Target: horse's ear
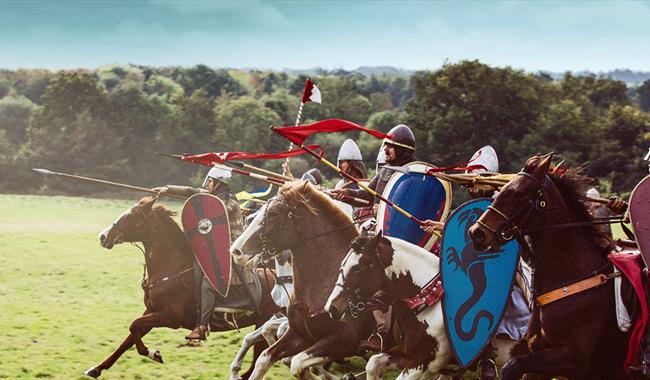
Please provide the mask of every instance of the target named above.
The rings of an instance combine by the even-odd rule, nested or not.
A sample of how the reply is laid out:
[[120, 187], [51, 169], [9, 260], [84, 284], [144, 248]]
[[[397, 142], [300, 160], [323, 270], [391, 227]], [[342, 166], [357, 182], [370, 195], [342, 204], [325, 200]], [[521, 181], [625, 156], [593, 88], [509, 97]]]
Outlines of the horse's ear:
[[153, 196], [149, 197], [146, 197], [141, 200], [140, 205], [141, 209], [145, 212], [148, 213], [152, 210], [153, 205], [154, 205], [158, 198], [157, 196]]
[[547, 174], [548, 171], [552, 162], [554, 153], [552, 152], [540, 157], [541, 161], [540, 162], [535, 169], [533, 174], [539, 177], [542, 177]]
[[366, 251], [369, 252], [374, 252], [376, 249], [379, 242], [383, 237], [383, 235], [382, 230], [379, 230], [372, 238], [367, 241], [366, 246]]

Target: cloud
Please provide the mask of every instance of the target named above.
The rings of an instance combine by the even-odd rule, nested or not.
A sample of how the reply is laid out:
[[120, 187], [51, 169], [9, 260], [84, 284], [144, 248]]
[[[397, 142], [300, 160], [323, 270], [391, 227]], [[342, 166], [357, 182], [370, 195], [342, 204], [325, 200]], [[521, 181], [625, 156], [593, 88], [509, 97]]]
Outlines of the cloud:
[[242, 18], [242, 20], [249, 20], [255, 23], [261, 23], [267, 25], [279, 25], [287, 22], [286, 16], [275, 7], [268, 3], [259, 0], [245, 1], [204, 1], [198, 0], [176, 1], [165, 1], [149, 0], [148, 3], [152, 6], [170, 10], [184, 17], [191, 16], [237, 16]]

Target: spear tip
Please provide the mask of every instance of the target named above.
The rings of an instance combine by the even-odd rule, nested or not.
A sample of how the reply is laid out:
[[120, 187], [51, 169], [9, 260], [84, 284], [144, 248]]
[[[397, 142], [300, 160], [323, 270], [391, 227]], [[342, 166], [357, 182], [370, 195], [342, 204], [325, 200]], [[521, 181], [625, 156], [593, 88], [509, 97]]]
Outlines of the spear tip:
[[55, 173], [51, 171], [46, 169], [38, 168], [33, 168], [32, 170], [42, 174], [46, 174], [46, 175], [50, 174], [54, 174]]

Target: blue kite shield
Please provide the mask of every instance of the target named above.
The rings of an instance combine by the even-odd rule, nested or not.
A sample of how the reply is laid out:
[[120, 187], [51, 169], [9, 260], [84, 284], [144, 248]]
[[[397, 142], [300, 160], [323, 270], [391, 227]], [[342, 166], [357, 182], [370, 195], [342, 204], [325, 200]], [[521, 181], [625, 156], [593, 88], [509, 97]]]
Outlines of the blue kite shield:
[[[387, 183], [382, 195], [402, 208], [415, 217], [421, 220], [427, 219], [445, 222], [450, 210], [452, 193], [451, 185], [447, 182], [431, 176], [423, 175], [428, 169], [435, 166], [422, 162], [413, 162], [406, 165], [410, 171], [409, 173], [395, 172]], [[398, 238], [432, 251], [437, 247], [437, 236], [424, 232], [419, 225], [383, 202], [380, 202], [377, 218], [377, 230], [381, 229], [384, 235]]]
[[502, 246], [498, 252], [482, 252], [474, 249], [468, 230], [488, 207], [492, 203], [491, 199], [483, 198], [467, 202], [457, 208], [451, 215], [443, 231], [441, 255], [441, 272], [444, 289], [443, 308], [446, 329], [454, 353], [460, 365], [465, 368], [479, 355], [497, 329], [509, 296], [519, 257], [519, 244], [513, 240]]

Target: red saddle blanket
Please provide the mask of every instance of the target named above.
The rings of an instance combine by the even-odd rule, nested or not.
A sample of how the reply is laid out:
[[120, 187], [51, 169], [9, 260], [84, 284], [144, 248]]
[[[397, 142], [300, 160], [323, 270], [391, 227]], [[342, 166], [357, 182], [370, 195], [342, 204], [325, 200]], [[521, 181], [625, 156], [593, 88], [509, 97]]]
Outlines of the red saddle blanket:
[[648, 321], [648, 309], [643, 281], [643, 265], [640, 255], [623, 252], [608, 254], [608, 258], [631, 283], [640, 302], [641, 312], [637, 317], [629, 339], [628, 351], [624, 365], [626, 370], [629, 371], [629, 367], [637, 362], [639, 357], [639, 349]]

